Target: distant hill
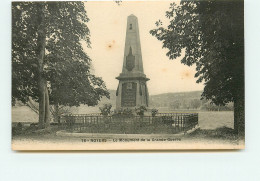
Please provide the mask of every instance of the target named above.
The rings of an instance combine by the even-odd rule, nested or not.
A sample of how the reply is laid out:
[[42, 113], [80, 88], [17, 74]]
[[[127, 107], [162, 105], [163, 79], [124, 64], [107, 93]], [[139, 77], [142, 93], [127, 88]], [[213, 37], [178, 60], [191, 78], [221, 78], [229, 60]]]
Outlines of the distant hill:
[[150, 96], [150, 99], [158, 99], [165, 98], [163, 99], [174, 98], [192, 98], [190, 99], [195, 98], [200, 98], [203, 91], [190, 91], [188, 92], [181, 92], [171, 93], [173, 92], [169, 93], [165, 93], [161, 94], [153, 95]]
[[188, 92], [167, 93], [155, 95], [151, 95], [150, 98], [150, 107], [153, 108], [159, 109], [159, 111], [173, 111], [177, 110], [178, 111], [182, 110], [182, 111], [192, 110], [217, 111], [229, 111], [233, 110], [233, 102], [229, 103], [225, 106], [218, 106], [214, 104], [213, 103], [212, 105], [210, 100], [204, 100], [206, 99], [201, 100], [201, 96], [203, 91], [192, 91]]
[[150, 106], [153, 107], [171, 107], [177, 101], [181, 104], [189, 104], [190, 101], [195, 100], [200, 100], [202, 92], [203, 91], [192, 91], [188, 92], [184, 92], [170, 93], [166, 93], [155, 95], [151, 95], [150, 98]]

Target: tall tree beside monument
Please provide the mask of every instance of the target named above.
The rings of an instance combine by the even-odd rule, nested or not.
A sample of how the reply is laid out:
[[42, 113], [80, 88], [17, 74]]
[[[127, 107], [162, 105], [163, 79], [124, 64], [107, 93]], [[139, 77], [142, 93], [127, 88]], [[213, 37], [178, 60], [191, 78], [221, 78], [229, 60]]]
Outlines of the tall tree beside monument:
[[85, 42], [90, 48], [90, 33], [86, 24], [89, 20], [82, 2], [13, 2], [12, 5], [12, 99], [13, 103], [17, 99], [26, 102], [30, 97], [37, 102], [39, 102], [39, 128], [48, 127], [50, 120], [50, 115], [49, 104], [73, 106], [77, 106], [81, 104], [96, 105], [102, 96], [110, 96], [102, 79], [94, 76], [90, 72], [90, 68], [91, 60], [83, 50], [81, 42]]
[[150, 31], [150, 33], [163, 43], [163, 47], [169, 50], [167, 55], [171, 60], [181, 56], [181, 52], [185, 49], [185, 55], [181, 62], [189, 66], [195, 64], [197, 72], [194, 76], [198, 78], [197, 83], [204, 81], [205, 85], [204, 91], [202, 95], [204, 98], [212, 100], [212, 102], [218, 105], [224, 105], [230, 102], [234, 102], [234, 128], [236, 132], [243, 136], [244, 134], [244, 47], [244, 2], [241, 0], [235, 1], [182, 1], [178, 7], [173, 2], [170, 6], [170, 10], [166, 12], [166, 17], [170, 19], [170, 23], [165, 29], [160, 21], [156, 22], [158, 28]]
[[130, 15], [127, 19], [126, 37], [125, 42], [125, 47], [123, 65], [122, 73], [117, 77], [115, 78], [119, 80], [119, 83], [116, 94], [117, 98], [116, 99], [116, 109], [125, 108], [130, 108], [143, 106], [148, 107], [149, 103], [149, 97], [148, 90], [146, 82], [149, 80], [144, 73], [142, 58], [140, 38], [139, 31], [138, 20], [136, 16]]

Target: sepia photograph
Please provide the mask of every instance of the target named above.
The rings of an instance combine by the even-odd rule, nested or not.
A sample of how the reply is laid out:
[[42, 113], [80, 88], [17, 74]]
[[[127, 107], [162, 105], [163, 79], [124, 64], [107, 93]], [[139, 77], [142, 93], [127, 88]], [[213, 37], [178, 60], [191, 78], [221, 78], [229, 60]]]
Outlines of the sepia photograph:
[[11, 87], [12, 100], [11, 121], [12, 149], [20, 151], [69, 150], [96, 150], [100, 151], [115, 150], [127, 151], [156, 150], [235, 150], [245, 149], [245, 84], [244, 65], [245, 61], [244, 18], [244, 0], [234, 0], [220, 1], [212, 0], [189, 0], [175, 1], [42, 1], [38, 2], [22, 1], [12, 1], [11, 8]]

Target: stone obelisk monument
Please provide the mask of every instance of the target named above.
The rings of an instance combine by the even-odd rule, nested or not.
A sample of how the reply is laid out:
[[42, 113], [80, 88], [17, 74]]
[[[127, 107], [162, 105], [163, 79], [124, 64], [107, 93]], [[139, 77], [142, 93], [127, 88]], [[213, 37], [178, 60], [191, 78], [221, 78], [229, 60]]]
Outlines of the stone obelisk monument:
[[149, 80], [144, 73], [143, 66], [141, 48], [139, 33], [138, 20], [136, 16], [130, 15], [127, 20], [127, 25], [126, 34], [125, 45], [122, 74], [115, 78], [119, 80], [119, 84], [116, 93], [117, 98], [116, 99], [116, 109], [125, 108], [131, 108], [143, 106], [148, 107], [149, 105], [149, 98], [148, 89], [146, 83]]

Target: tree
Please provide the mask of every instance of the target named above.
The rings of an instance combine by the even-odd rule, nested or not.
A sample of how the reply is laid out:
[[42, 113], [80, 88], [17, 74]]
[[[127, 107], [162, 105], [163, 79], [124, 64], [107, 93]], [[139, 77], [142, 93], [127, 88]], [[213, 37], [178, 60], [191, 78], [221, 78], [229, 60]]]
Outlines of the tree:
[[78, 106], [81, 104], [96, 105], [102, 96], [110, 96], [102, 79], [91, 74], [90, 70], [91, 60], [83, 50], [82, 44], [84, 43], [90, 48], [90, 35], [89, 30], [86, 24], [89, 20], [82, 2], [13, 2], [12, 7], [12, 101], [20, 100], [24, 103], [28, 102], [30, 98], [39, 103], [39, 128], [48, 127], [50, 118], [50, 110], [49, 105], [52, 104], [57, 106], [61, 105], [70, 106]]
[[150, 31], [150, 33], [163, 43], [163, 47], [168, 49], [167, 55], [171, 60], [181, 56], [182, 51], [185, 51], [185, 55], [181, 62], [189, 66], [195, 64], [197, 72], [194, 76], [198, 78], [197, 83], [205, 82], [205, 87], [202, 96], [207, 99], [218, 105], [225, 105], [230, 102], [234, 102], [234, 128], [235, 132], [243, 136], [244, 134], [244, 23], [243, 14], [244, 4], [242, 0], [224, 1], [210, 0], [212, 1], [181, 1], [179, 6], [173, 3], [170, 5], [170, 9], [166, 13], [166, 17], [170, 19], [170, 23], [165, 29], [161, 21], [156, 22], [158, 28]]

